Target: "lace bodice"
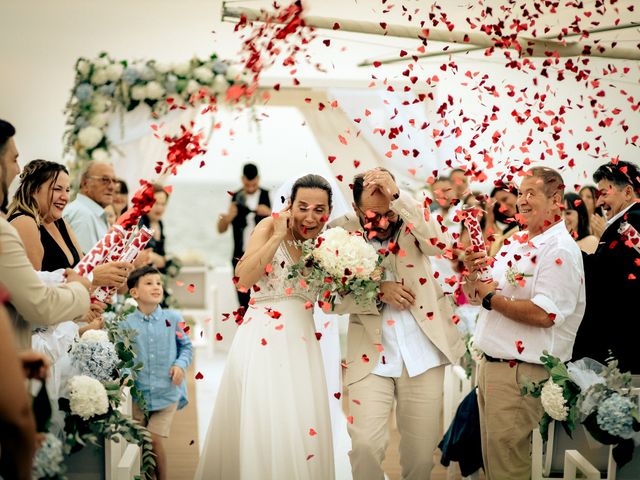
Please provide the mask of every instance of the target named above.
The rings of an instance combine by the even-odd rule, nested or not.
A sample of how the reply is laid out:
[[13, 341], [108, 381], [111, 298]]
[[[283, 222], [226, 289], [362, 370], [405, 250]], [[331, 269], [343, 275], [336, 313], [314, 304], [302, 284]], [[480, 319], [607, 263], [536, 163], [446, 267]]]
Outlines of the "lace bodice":
[[285, 246], [282, 242], [275, 253], [271, 263], [271, 272], [262, 276], [255, 285], [258, 287], [252, 294], [252, 298], [257, 302], [296, 298], [306, 301], [315, 302], [318, 293], [318, 289], [311, 286], [305, 288], [299, 278], [289, 279], [289, 268], [294, 263], [289, 254]]

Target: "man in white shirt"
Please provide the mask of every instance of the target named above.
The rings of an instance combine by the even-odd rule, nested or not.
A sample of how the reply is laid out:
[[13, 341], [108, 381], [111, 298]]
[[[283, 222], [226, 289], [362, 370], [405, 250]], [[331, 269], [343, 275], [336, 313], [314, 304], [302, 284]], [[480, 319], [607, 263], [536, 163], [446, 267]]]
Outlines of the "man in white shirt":
[[113, 166], [109, 163], [98, 161], [91, 161], [81, 176], [80, 190], [75, 200], [65, 208], [63, 216], [69, 223], [84, 253], [88, 252], [108, 231], [109, 225], [104, 208], [112, 203], [117, 181]]
[[451, 246], [451, 237], [424, 203], [399, 190], [391, 174], [383, 169], [374, 169], [355, 177], [353, 183], [354, 209], [356, 216], [346, 215], [331, 224], [351, 230], [364, 230], [365, 236], [384, 256], [385, 278], [381, 286], [381, 312], [373, 305], [358, 305], [347, 297], [336, 308], [336, 313], [350, 312], [345, 383], [349, 390], [351, 421], [347, 427], [353, 443], [350, 457], [354, 480], [383, 480], [384, 474], [381, 466], [389, 439], [388, 420], [395, 401], [397, 423], [400, 434], [400, 459], [403, 479], [430, 479], [434, 452], [441, 435], [441, 417], [444, 365], [456, 362], [464, 352], [464, 344], [456, 326], [450, 296], [445, 296], [433, 273], [430, 258], [446, 251]]
[[478, 377], [478, 395], [484, 468], [488, 480], [523, 480], [531, 478], [530, 433], [538, 424], [543, 412], [540, 399], [520, 395], [520, 384], [527, 380], [539, 381], [549, 376], [539, 360], [544, 350], [564, 362], [570, 360], [576, 334], [585, 310], [584, 269], [580, 250], [564, 226], [561, 213], [565, 185], [558, 171], [544, 167], [536, 167], [527, 171], [521, 184], [517, 202], [519, 212], [516, 217], [526, 229], [507, 240], [496, 256], [492, 272], [493, 282], [484, 282], [478, 279], [479, 270], [487, 266], [488, 258], [484, 252], [474, 253], [469, 248], [465, 261], [466, 273], [465, 292], [470, 302], [484, 306], [476, 327], [475, 345], [486, 354], [480, 363]]

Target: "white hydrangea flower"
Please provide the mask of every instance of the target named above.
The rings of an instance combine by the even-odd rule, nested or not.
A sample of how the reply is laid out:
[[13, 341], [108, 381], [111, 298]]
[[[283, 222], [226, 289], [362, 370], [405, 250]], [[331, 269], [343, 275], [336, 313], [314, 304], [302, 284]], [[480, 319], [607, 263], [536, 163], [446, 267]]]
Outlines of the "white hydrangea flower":
[[193, 71], [193, 75], [198, 81], [202, 83], [207, 84], [213, 79], [214, 75], [212, 71], [208, 68], [204, 66], [200, 66]]
[[145, 99], [147, 94], [147, 91], [145, 86], [141, 85], [136, 85], [131, 88], [131, 98], [134, 100], [141, 101]]
[[229, 80], [236, 81], [243, 72], [244, 70], [242, 66], [240, 65], [230, 65], [227, 70], [226, 74], [226, 78]]
[[182, 76], [186, 76], [189, 72], [191, 67], [190, 62], [183, 62], [181, 63], [177, 63], [172, 65], [173, 72], [177, 75]]
[[98, 145], [104, 136], [102, 130], [96, 127], [92, 126], [87, 126], [79, 131], [78, 136], [78, 140], [82, 146], [88, 149], [91, 149]]
[[109, 81], [113, 82], [118, 81], [121, 77], [124, 70], [124, 66], [120, 63], [113, 63], [106, 67], [106, 74]]
[[108, 75], [106, 69], [102, 68], [95, 69], [91, 77], [91, 83], [94, 85], [99, 86], [104, 84], [109, 80]]
[[89, 123], [93, 126], [101, 129], [107, 125], [109, 117], [109, 115], [105, 113], [96, 113], [89, 119]]
[[150, 81], [146, 86], [146, 97], [150, 99], [155, 100], [160, 99], [164, 95], [165, 91], [164, 87], [160, 83], [156, 81]]
[[98, 149], [94, 149], [91, 153], [91, 156], [92, 160], [97, 161], [106, 162], [110, 160], [110, 158], [109, 154], [106, 149], [100, 148], [96, 148]]
[[109, 342], [108, 333], [104, 330], [92, 329], [85, 331], [81, 338], [81, 342]]
[[96, 415], [101, 415], [107, 413], [109, 406], [107, 394], [104, 386], [97, 380], [85, 375], [78, 375], [71, 378], [68, 383], [69, 389], [69, 396], [71, 413], [77, 415], [86, 420]]
[[223, 93], [227, 90], [229, 85], [227, 80], [225, 76], [223, 74], [219, 74], [217, 75], [216, 75], [213, 81], [212, 88], [213, 92], [218, 93], [218, 94]]
[[546, 413], [555, 420], [560, 421], [564, 421], [567, 419], [569, 412], [563, 393], [562, 387], [549, 379], [542, 388], [541, 395], [541, 403]]

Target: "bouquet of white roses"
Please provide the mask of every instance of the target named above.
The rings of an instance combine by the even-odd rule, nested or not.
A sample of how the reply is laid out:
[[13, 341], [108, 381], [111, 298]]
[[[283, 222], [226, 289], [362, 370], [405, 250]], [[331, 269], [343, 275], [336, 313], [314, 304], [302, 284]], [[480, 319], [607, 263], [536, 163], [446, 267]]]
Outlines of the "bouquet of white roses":
[[316, 284], [320, 286], [320, 296], [325, 305], [333, 306], [338, 295], [353, 294], [357, 302], [364, 302], [376, 299], [379, 292], [379, 287], [382, 276], [382, 258], [370, 244], [360, 235], [356, 233], [351, 233], [340, 227], [336, 227], [328, 230], [316, 238], [315, 242], [308, 241], [303, 243], [301, 260], [290, 268], [289, 278], [302, 277], [309, 284]]

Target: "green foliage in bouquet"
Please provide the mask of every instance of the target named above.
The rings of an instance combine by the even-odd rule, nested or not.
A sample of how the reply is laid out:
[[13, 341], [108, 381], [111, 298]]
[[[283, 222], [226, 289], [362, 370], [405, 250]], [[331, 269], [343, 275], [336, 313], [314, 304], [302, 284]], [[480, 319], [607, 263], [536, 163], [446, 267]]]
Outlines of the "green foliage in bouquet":
[[540, 432], [543, 440], [547, 441], [549, 424], [554, 420], [561, 422], [564, 429], [571, 438], [579, 419], [579, 411], [577, 405], [580, 393], [580, 388], [571, 378], [565, 364], [558, 358], [551, 355], [545, 350], [540, 358], [543, 365], [549, 373], [549, 378], [539, 382], [526, 381], [521, 387], [521, 394], [540, 398], [545, 412], [540, 422]]

